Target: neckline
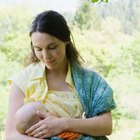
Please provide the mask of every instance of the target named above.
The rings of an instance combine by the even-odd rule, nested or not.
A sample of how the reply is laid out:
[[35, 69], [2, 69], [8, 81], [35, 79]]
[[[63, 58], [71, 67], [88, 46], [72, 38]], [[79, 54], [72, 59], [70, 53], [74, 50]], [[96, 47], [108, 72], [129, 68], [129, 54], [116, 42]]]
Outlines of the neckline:
[[62, 92], [65, 93], [72, 93], [72, 91], [62, 91], [52, 90], [48, 90], [48, 92], [49, 92], [62, 93]]

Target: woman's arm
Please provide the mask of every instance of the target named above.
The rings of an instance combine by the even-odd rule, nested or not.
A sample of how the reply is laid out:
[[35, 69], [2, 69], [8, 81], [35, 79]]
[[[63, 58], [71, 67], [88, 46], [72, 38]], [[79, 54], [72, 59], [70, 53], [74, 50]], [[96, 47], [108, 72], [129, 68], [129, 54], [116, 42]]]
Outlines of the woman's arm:
[[59, 134], [65, 131], [70, 131], [75, 132], [92, 136], [103, 136], [111, 134], [112, 130], [112, 121], [111, 112], [108, 112], [96, 117], [86, 119], [82, 119], [64, 118], [59, 118], [52, 116], [48, 116], [44, 117], [44, 119], [27, 130], [26, 133], [27, 133], [34, 137], [45, 138], [51, 137]]
[[31, 140], [41, 140], [43, 139], [39, 139], [35, 138], [25, 135], [19, 133], [16, 129], [14, 123], [14, 116], [17, 110], [24, 104], [23, 99], [24, 101], [24, 93], [16, 86], [17, 85], [13, 83], [11, 86], [10, 91], [9, 100], [8, 111], [6, 123], [6, 140], [28, 140], [26, 139]]
[[85, 119], [75, 119], [69, 118], [66, 120], [66, 124], [65, 127], [66, 125], [65, 131], [72, 131], [88, 135], [95, 136], [101, 136], [110, 135], [112, 132], [112, 117], [111, 112], [109, 112], [102, 114], [102, 115], [91, 118]]

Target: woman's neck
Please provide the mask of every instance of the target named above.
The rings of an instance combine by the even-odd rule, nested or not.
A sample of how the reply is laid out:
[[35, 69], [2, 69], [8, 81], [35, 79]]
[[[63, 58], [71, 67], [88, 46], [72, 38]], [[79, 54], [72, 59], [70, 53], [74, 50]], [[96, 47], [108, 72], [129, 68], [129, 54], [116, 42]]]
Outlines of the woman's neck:
[[49, 90], [64, 91], [70, 91], [70, 89], [68, 85], [65, 80], [66, 78], [67, 73], [68, 69], [68, 62], [64, 64], [63, 62], [63, 68], [60, 64], [60, 67], [58, 69], [54, 70], [46, 71], [46, 79], [48, 87]]
[[59, 65], [56, 69], [52, 70], [50, 70], [46, 69], [47, 76], [48, 74], [51, 75], [55, 75], [53, 76], [57, 75], [56, 76], [60, 75], [58, 76], [66, 75], [68, 70], [68, 62], [66, 58], [63, 63]]

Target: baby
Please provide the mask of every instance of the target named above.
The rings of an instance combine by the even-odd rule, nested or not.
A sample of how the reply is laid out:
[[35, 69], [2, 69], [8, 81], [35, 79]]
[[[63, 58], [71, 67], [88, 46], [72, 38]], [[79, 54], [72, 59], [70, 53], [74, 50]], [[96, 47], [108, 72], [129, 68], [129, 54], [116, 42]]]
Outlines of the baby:
[[[40, 102], [32, 102], [28, 103], [24, 105], [16, 112], [15, 117], [15, 125], [18, 132], [22, 134], [25, 134], [25, 131], [29, 128], [35, 124], [40, 121], [40, 120], [39, 116], [37, 116], [36, 112], [39, 111], [44, 114], [48, 113], [46, 111], [46, 110], [45, 106]], [[64, 132], [58, 135], [58, 137], [59, 137], [66, 140], [74, 140], [79, 137], [79, 134], [74, 132]]]
[[36, 113], [37, 111], [38, 110], [44, 114], [45, 112], [46, 114], [46, 110], [45, 107], [42, 103], [38, 102], [32, 102], [28, 103], [23, 106], [16, 112], [15, 117], [15, 122], [16, 128], [21, 134], [25, 134], [25, 131], [33, 125], [37, 123], [38, 121], [39, 123], [40, 118], [38, 117]]

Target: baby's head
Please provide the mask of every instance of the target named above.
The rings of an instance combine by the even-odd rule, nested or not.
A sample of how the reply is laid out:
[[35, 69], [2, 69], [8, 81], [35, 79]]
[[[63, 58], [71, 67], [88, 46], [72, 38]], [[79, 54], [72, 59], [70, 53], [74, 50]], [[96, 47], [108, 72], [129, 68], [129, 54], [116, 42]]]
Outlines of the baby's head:
[[28, 103], [24, 105], [16, 112], [15, 117], [15, 122], [16, 128], [18, 131], [19, 132], [23, 134], [24, 134], [26, 130], [35, 124], [40, 121], [40, 119], [36, 113], [38, 110], [43, 113], [47, 113], [46, 112], [45, 106], [42, 103], [38, 102], [31, 102], [29, 103]]

